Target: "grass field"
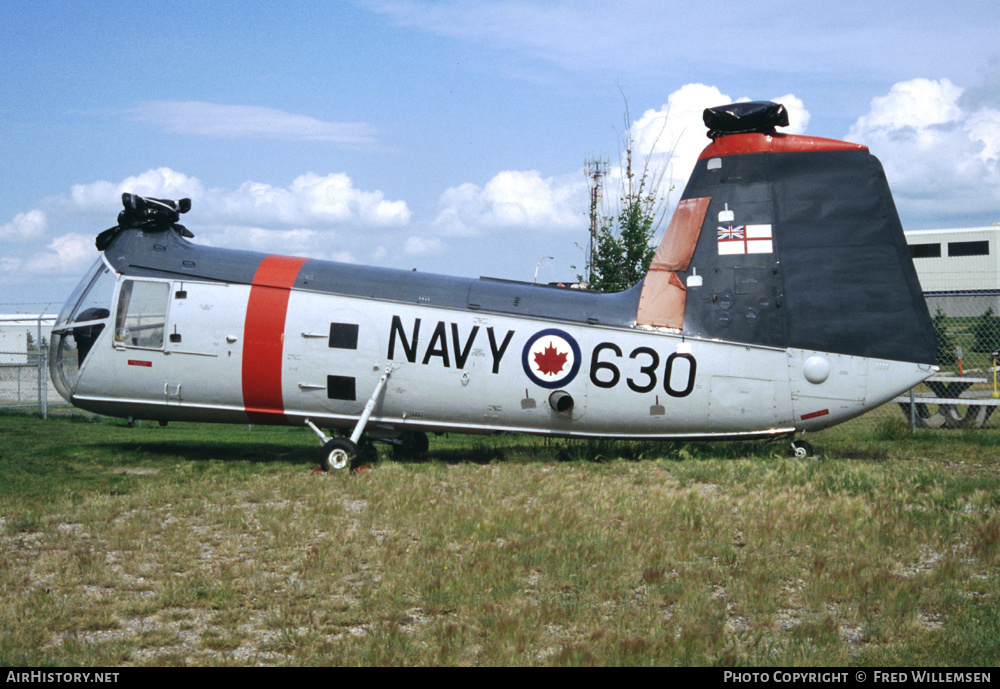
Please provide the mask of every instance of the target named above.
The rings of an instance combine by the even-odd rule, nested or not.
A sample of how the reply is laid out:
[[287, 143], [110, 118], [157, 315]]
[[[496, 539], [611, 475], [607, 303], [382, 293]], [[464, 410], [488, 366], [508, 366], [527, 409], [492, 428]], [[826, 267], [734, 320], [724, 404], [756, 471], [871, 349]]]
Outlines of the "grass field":
[[918, 431], [886, 423], [875, 432], [847, 426], [810, 437], [821, 458], [798, 461], [787, 456], [785, 444], [565, 442], [514, 436], [432, 438], [432, 456], [421, 461], [393, 461], [385, 448], [370, 472], [314, 475], [319, 443], [306, 429], [147, 423], [133, 429], [116, 420], [0, 415], [0, 665], [610, 665], [873, 665], [996, 666], [1000, 661], [1000, 436], [994, 431]]

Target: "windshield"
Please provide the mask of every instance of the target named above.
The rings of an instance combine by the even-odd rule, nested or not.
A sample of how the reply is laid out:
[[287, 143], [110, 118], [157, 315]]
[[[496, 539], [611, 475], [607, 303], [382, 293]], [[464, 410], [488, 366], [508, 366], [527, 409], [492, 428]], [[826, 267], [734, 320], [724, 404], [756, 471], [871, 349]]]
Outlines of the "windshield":
[[63, 308], [53, 330], [57, 330], [69, 324], [101, 319], [108, 317], [117, 276], [106, 265], [102, 259], [98, 258], [70, 296]]
[[105, 321], [109, 319], [117, 275], [99, 258], [71, 294], [53, 328], [51, 342], [52, 353], [49, 360], [51, 378], [60, 394], [69, 401], [80, 371], [91, 349], [105, 328]]

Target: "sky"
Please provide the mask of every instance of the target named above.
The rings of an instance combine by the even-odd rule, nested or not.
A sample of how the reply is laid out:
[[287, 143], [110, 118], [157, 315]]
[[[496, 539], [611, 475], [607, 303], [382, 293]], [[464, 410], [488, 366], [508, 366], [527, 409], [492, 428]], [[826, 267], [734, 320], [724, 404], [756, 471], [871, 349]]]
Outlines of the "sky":
[[471, 277], [488, 276], [542, 282], [574, 280], [584, 270], [589, 221], [587, 159], [609, 160], [602, 211], [612, 213], [619, 193], [622, 144], [631, 133], [636, 159], [663, 173], [664, 210], [669, 215], [702, 148], [709, 143], [701, 117], [703, 109], [744, 99], [783, 102], [792, 120], [784, 131], [866, 144], [883, 164], [905, 229], [983, 226], [1000, 221], [1000, 47], [995, 0], [807, 3], [799, 1], [541, 0], [358, 0], [281, 2], [58, 0], [31, 3], [0, 1], [0, 313], [57, 311], [97, 255], [94, 237], [115, 223], [123, 191], [163, 198], [192, 198], [192, 209], [181, 221], [203, 244]]

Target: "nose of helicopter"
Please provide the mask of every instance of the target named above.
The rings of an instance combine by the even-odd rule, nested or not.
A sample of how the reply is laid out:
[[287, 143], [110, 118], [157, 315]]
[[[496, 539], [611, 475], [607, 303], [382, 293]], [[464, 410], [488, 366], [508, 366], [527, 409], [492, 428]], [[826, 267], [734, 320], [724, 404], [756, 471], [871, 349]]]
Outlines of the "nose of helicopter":
[[111, 305], [116, 276], [99, 258], [71, 294], [53, 328], [51, 339], [51, 355], [49, 361], [51, 378], [59, 394], [69, 402], [82, 368], [94, 345], [104, 331], [111, 314]]

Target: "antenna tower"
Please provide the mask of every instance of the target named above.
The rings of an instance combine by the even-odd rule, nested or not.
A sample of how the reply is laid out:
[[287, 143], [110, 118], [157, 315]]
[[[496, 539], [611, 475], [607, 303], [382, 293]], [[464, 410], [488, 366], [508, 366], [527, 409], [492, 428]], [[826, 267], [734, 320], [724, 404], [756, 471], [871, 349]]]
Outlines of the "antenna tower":
[[609, 164], [606, 157], [598, 159], [593, 156], [585, 161], [585, 173], [590, 185], [590, 236], [588, 250], [587, 283], [591, 281], [592, 270], [597, 258], [599, 223], [599, 217], [598, 210], [602, 194], [603, 177], [607, 174]]

